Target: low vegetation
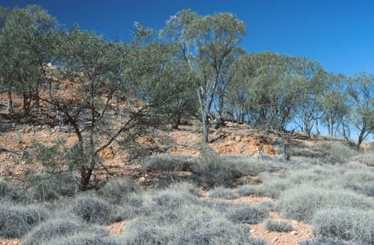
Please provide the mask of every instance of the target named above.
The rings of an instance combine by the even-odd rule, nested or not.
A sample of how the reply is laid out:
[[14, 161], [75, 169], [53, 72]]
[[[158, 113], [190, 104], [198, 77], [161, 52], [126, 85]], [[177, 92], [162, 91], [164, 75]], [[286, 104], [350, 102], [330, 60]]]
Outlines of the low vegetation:
[[76, 198], [72, 203], [70, 209], [72, 213], [79, 217], [83, 220], [89, 223], [100, 224], [107, 224], [111, 223], [112, 219], [111, 213], [112, 209], [110, 204], [96, 197], [85, 196], [81, 196]]
[[272, 219], [268, 219], [266, 220], [265, 220], [264, 224], [267, 230], [271, 232], [290, 232], [294, 229], [291, 223], [287, 222], [277, 221]]
[[317, 212], [312, 221], [313, 227], [313, 232], [318, 236], [330, 238], [337, 238], [343, 240], [358, 240], [370, 244], [374, 244], [374, 211], [372, 210], [370, 211], [357, 209], [353, 207], [343, 207], [339, 208], [335, 208], [327, 209]]
[[0, 202], [0, 237], [9, 238], [20, 238], [30, 231], [31, 229], [50, 217], [50, 213], [43, 206], [39, 205], [24, 205], [5, 202]]

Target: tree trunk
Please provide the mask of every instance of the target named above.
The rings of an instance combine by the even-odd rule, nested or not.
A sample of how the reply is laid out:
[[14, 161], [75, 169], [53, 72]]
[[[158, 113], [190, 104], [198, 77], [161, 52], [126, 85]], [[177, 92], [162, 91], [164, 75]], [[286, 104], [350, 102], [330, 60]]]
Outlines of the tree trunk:
[[118, 94], [116, 94], [115, 97], [115, 105], [116, 103], [115, 108], [115, 114], [116, 116], [119, 115], [120, 107], [119, 103], [120, 105], [120, 100]]
[[358, 150], [360, 150], [360, 147], [364, 139], [365, 132], [366, 131], [362, 129], [360, 133], [358, 138], [357, 145]]
[[318, 117], [315, 121], [316, 125], [316, 131], [317, 135], [320, 135], [319, 122]]
[[81, 172], [81, 190], [87, 190], [87, 188], [89, 184], [92, 174], [92, 169], [88, 169], [84, 167], [83, 167], [80, 172]]
[[9, 113], [13, 113], [14, 111], [13, 102], [12, 93], [9, 89], [8, 91], [8, 111]]
[[23, 107], [24, 115], [27, 115], [29, 111], [30, 107], [30, 100], [29, 96], [25, 93], [23, 93]]
[[174, 129], [178, 129], [179, 126], [181, 121], [181, 115], [179, 114], [177, 114], [173, 121], [172, 128]]
[[203, 128], [203, 135], [202, 142], [204, 143], [208, 143], [209, 131], [209, 127], [208, 123], [209, 123], [208, 119], [209, 113], [209, 105], [206, 101], [205, 95], [206, 96], [204, 89], [201, 87], [199, 87], [197, 92], [201, 108], [201, 112]]
[[208, 117], [208, 113], [204, 108], [203, 111], [202, 115], [203, 131], [203, 135], [202, 142], [204, 143], [208, 143], [209, 131]]
[[287, 150], [285, 141], [283, 129], [281, 128], [277, 130], [279, 131], [278, 132], [280, 136], [281, 140], [281, 145], [282, 153], [286, 161], [289, 161], [290, 160], [290, 156]]
[[308, 119], [308, 116], [306, 115], [307, 113], [305, 112], [303, 116], [303, 122], [304, 126], [303, 130], [308, 136], [309, 139], [311, 136], [311, 132], [310, 123]]

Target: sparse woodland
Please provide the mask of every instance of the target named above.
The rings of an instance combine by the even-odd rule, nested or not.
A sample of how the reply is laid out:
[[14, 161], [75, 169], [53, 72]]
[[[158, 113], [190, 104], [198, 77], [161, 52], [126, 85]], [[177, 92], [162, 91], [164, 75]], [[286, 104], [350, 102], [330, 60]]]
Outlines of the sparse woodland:
[[[349, 77], [328, 72], [318, 62], [305, 57], [295, 57], [271, 52], [249, 53], [240, 46], [246, 34], [246, 24], [230, 12], [204, 16], [187, 9], [179, 11], [168, 19], [159, 31], [135, 22], [131, 42], [113, 41], [92, 32], [80, 29], [78, 25], [68, 30], [40, 6], [30, 5], [24, 8], [0, 8], [0, 137], [32, 127], [46, 127], [63, 135], [46, 143], [33, 140], [24, 146], [0, 145], [0, 155], [7, 155], [6, 161], [35, 170], [24, 171], [24, 179], [12, 181], [13, 174], [0, 176], [0, 239], [16, 239], [14, 244], [104, 244], [195, 244], [300, 244], [304, 245], [335, 244], [374, 244], [374, 154], [365, 143], [374, 133], [374, 75], [365, 72]], [[133, 176], [118, 176], [112, 172], [103, 156], [109, 149], [111, 154], [126, 154], [126, 164], [135, 168], [144, 176], [156, 179], [155, 183], [146, 183]], [[232, 142], [241, 142], [242, 149], [253, 140], [257, 140], [258, 154], [218, 154], [216, 143], [227, 139], [229, 131]], [[161, 133], [168, 134], [181, 130], [187, 139], [178, 145], [174, 142], [144, 148], [141, 140]], [[170, 150], [188, 143], [187, 135], [199, 134], [199, 142], [187, 146], [198, 149], [198, 155], [170, 154]], [[96, 179], [100, 171], [106, 172], [106, 178]], [[110, 229], [120, 225], [120, 232], [116, 234]], [[262, 149], [265, 145], [271, 149], [272, 155]]]

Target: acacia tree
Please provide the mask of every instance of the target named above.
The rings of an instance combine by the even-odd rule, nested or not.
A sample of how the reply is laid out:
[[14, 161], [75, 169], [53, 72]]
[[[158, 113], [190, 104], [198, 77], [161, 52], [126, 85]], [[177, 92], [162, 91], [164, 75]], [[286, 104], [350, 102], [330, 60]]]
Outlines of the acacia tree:
[[164, 37], [169, 37], [180, 50], [180, 56], [189, 65], [191, 72], [195, 73], [202, 122], [203, 124], [203, 142], [208, 142], [209, 128], [209, 117], [214, 98], [220, 85], [225, 83], [228, 70], [238, 54], [242, 50], [237, 46], [245, 34], [245, 24], [234, 15], [230, 13], [218, 13], [212, 16], [201, 16], [189, 10], [182, 10], [168, 20], [165, 28], [162, 33]]
[[335, 136], [340, 125], [347, 125], [350, 111], [349, 99], [348, 94], [348, 87], [346, 83], [346, 79], [342, 74], [336, 75], [330, 73], [326, 75], [325, 79], [326, 88], [318, 99], [318, 102], [321, 106], [322, 111], [322, 115], [321, 119], [327, 126], [329, 136]]
[[352, 77], [350, 80], [349, 94], [353, 101], [352, 116], [351, 120], [353, 124], [359, 132], [357, 144], [359, 149], [364, 139], [370, 134], [374, 132], [374, 75], [369, 74], [365, 73], [360, 74]]
[[[80, 181], [82, 188], [86, 188], [90, 183], [91, 178], [98, 165], [105, 166], [100, 160], [99, 153], [116, 142], [125, 147], [135, 143], [137, 138], [163, 122], [163, 115], [158, 113], [177, 94], [179, 87], [169, 87], [169, 81], [174, 79], [178, 71], [174, 69], [175, 47], [153, 43], [143, 46], [137, 40], [128, 45], [122, 43], [106, 42], [100, 37], [76, 27], [71, 32], [61, 31], [56, 38], [56, 49], [54, 53], [54, 63], [56, 68], [51, 76], [59, 82], [51, 82], [49, 97], [43, 100], [51, 105], [54, 111], [62, 116], [64, 121], [72, 126], [77, 137], [77, 141], [73, 149], [76, 155], [76, 160], [71, 169], [79, 170], [81, 177]], [[110, 103], [115, 93], [120, 93], [126, 102], [122, 107], [120, 115], [115, 122], [111, 117]], [[69, 86], [69, 95], [64, 92], [65, 86]]]
[[297, 68], [296, 72], [301, 75], [304, 84], [303, 89], [299, 95], [300, 97], [297, 114], [302, 123], [300, 128], [311, 138], [311, 132], [315, 122], [320, 119], [319, 112], [321, 110], [320, 106], [318, 102], [318, 98], [323, 92], [325, 88], [325, 83], [324, 83], [326, 75], [321, 65], [317, 62], [300, 56], [297, 60]]
[[56, 24], [55, 19], [39, 6], [34, 5], [30, 5], [22, 9], [17, 8], [13, 9], [1, 9], [0, 14], [1, 23], [0, 34], [0, 51], [2, 55], [0, 57], [0, 79], [3, 89], [8, 92], [8, 111], [13, 112], [13, 106], [12, 93], [22, 94], [24, 114], [27, 114], [32, 107], [32, 101], [35, 101], [34, 105], [39, 106], [39, 96], [42, 86], [46, 80], [45, 74], [46, 64], [51, 61], [50, 50], [51, 52], [51, 38], [55, 32]]

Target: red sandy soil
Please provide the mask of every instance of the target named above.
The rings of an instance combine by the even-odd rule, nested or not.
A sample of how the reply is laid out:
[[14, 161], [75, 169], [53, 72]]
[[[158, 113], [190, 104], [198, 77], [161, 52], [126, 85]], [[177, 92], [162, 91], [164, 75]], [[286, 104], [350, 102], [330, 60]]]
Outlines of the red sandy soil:
[[294, 228], [294, 231], [288, 232], [270, 232], [266, 230], [264, 223], [257, 224], [253, 225], [249, 225], [250, 229], [250, 234], [254, 237], [263, 239], [270, 244], [281, 245], [294, 245], [298, 244], [302, 241], [310, 239], [314, 237], [309, 224], [301, 222], [294, 220], [288, 220], [283, 218], [279, 213], [274, 212], [269, 216], [273, 219], [279, 221], [284, 221], [291, 222]]
[[3, 239], [5, 240], [0, 240], [0, 245], [19, 245], [21, 244], [20, 240], [16, 239]]

